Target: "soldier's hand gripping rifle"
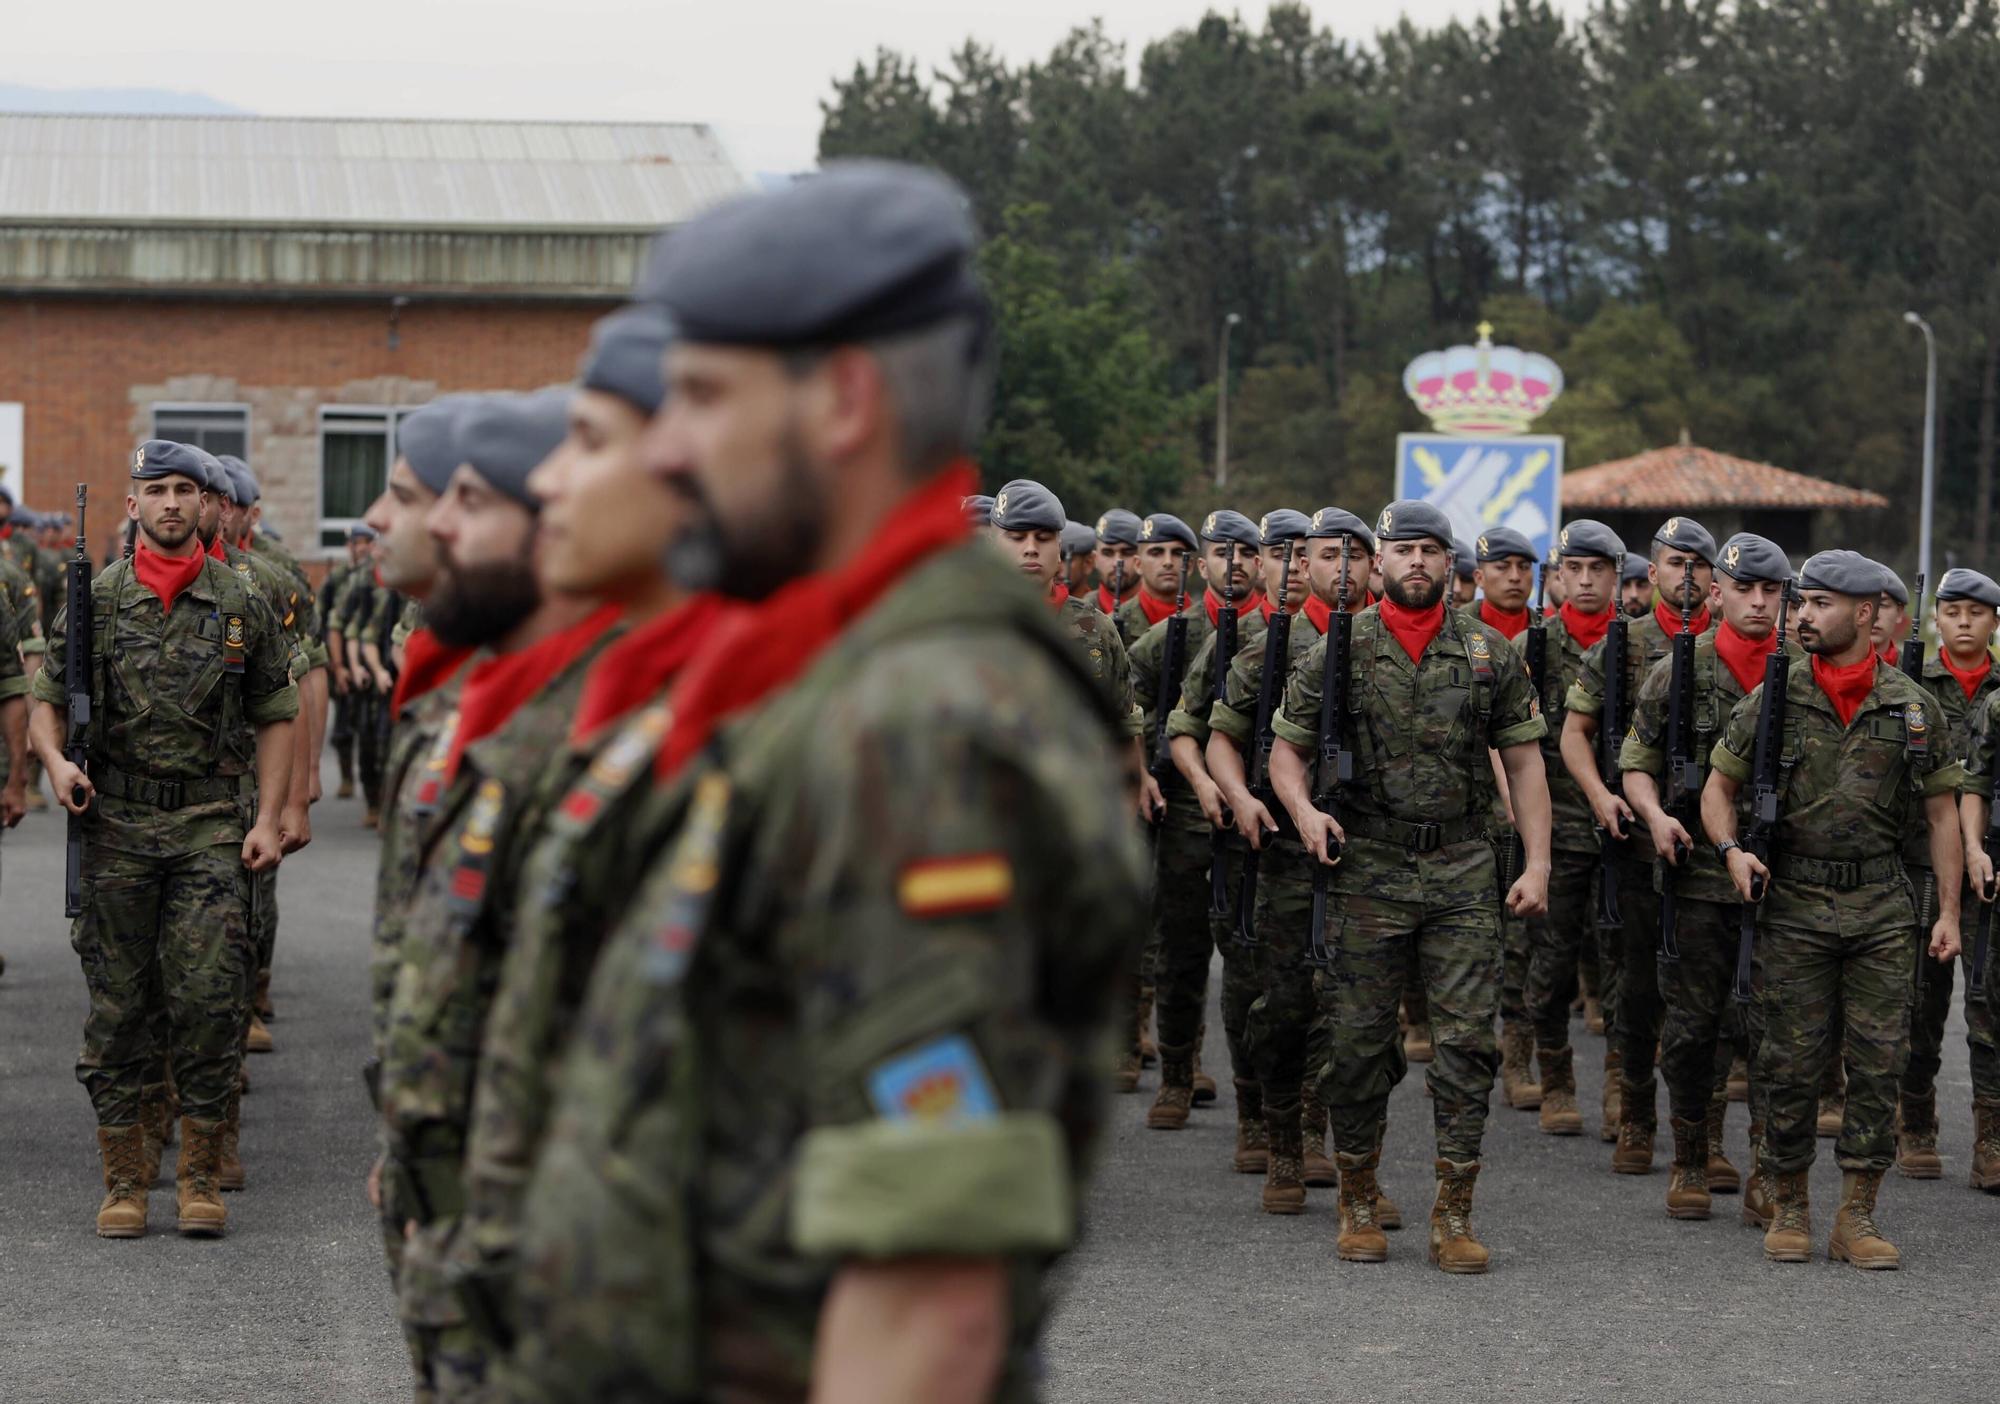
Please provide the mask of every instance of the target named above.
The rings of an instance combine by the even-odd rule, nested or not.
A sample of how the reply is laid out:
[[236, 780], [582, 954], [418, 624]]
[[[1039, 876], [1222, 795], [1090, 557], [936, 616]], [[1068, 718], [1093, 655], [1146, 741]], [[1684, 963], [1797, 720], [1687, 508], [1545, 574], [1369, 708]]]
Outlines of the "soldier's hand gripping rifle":
[[[1778, 820], [1781, 797], [1780, 753], [1782, 748], [1787, 707], [1788, 656], [1786, 646], [1786, 629], [1795, 586], [1789, 579], [1783, 584], [1773, 652], [1766, 659], [1752, 761], [1749, 823], [1742, 840], [1743, 849], [1768, 867], [1771, 839]], [[1756, 908], [1765, 895], [1766, 882], [1762, 877], [1752, 876], [1751, 899], [1741, 905], [1736, 970], [1733, 985], [1734, 998], [1741, 1004], [1750, 1003], [1755, 934]]]
[[[73, 555], [66, 568], [66, 624], [63, 665], [67, 705], [67, 729], [64, 757], [87, 775], [92, 709], [92, 685], [94, 670], [94, 618], [91, 600], [92, 569], [87, 547], [87, 485], [76, 485], [77, 531]], [[74, 917], [83, 914], [82, 868], [85, 816], [72, 811], [68, 814], [65, 847], [65, 916]], [[82, 805], [87, 793], [80, 786], [71, 794], [71, 804]]]
[[[1336, 817], [1337, 787], [1353, 778], [1353, 754], [1344, 745], [1343, 726], [1351, 644], [1351, 617], [1347, 611], [1351, 536], [1341, 536], [1341, 568], [1336, 608], [1330, 617], [1322, 672], [1318, 751], [1312, 803], [1315, 809]], [[1331, 969], [1333, 962], [1325, 931], [1331, 865], [1315, 864], [1309, 920], [1309, 961], [1319, 969]], [[1329, 859], [1338, 857], [1338, 843], [1329, 837]]]
[[1921, 685], [1922, 679], [1923, 648], [1922, 631], [1925, 576], [1920, 572], [1915, 578], [1913, 593], [1914, 608], [1911, 618], [1909, 634], [1900, 646], [1898, 666], [1904, 674]]
[[[1666, 732], [1665, 782], [1662, 803], [1666, 813], [1691, 831], [1699, 823], [1697, 811], [1701, 778], [1695, 754], [1695, 733], [1693, 711], [1695, 638], [1691, 630], [1694, 584], [1691, 569], [1685, 575], [1681, 606], [1681, 631], [1672, 639]], [[1677, 886], [1683, 863], [1687, 862], [1688, 846], [1675, 839], [1673, 863], [1662, 876], [1657, 952], [1661, 960], [1676, 964], [1680, 958], [1677, 940]]]
[[[1615, 797], [1618, 792], [1618, 752], [1625, 724], [1628, 647], [1627, 620], [1614, 603], [1614, 614], [1605, 637], [1602, 661], [1604, 689], [1595, 746], [1599, 777]], [[1621, 829], [1596, 826], [1600, 852], [1599, 897], [1595, 924], [1602, 930], [1617, 930], [1622, 926], [1617, 874], [1618, 846], [1626, 836]]]
[[[1155, 717], [1149, 769], [1154, 781], [1163, 786], [1174, 768], [1171, 756], [1168, 723], [1175, 702], [1179, 699], [1183, 676], [1188, 663], [1187, 648], [1188, 619], [1184, 616], [1188, 592], [1187, 561], [1183, 558], [1175, 609], [1168, 622], [1165, 643], [1162, 650], [1160, 675], [1155, 696]], [[1155, 831], [1163, 818], [1163, 814], [1154, 816]]]
[[[1284, 692], [1284, 676], [1289, 655], [1289, 639], [1292, 617], [1287, 608], [1293, 553], [1289, 543], [1282, 566], [1276, 608], [1267, 627], [1262, 657], [1262, 674], [1247, 777], [1249, 792], [1275, 814], [1281, 811], [1268, 780], [1270, 755], [1275, 738], [1272, 722]], [[1240, 945], [1255, 946], [1254, 909], [1264, 835], [1259, 837], [1258, 844], [1248, 848], [1244, 860], [1236, 907], [1236, 939]], [[1219, 666], [1218, 679], [1225, 677]]]
[[[1923, 659], [1922, 625], [1925, 576], [1920, 572], [1915, 578], [1912, 598], [1914, 607], [1911, 613], [1909, 633], [1900, 645], [1897, 663], [1900, 672], [1922, 687]], [[1915, 873], [1911, 874], [1918, 898], [1918, 930], [1927, 934], [1936, 912], [1936, 881], [1934, 873], [1923, 869], [1921, 882]], [[1916, 965], [1916, 985], [1920, 994], [1928, 980], [1932, 961], [1926, 948], [1920, 943]]]
[[[1986, 996], [1986, 974], [1994, 914], [1994, 899], [2000, 896], [2000, 876], [1996, 876], [1995, 892], [1982, 891], [1978, 895], [1982, 901], [1970, 954], [1971, 966], [1967, 982], [1967, 999], [1984, 1002]], [[1996, 865], [1996, 873], [2000, 875], [2000, 764], [1996, 764], [1994, 782], [1989, 794], [1989, 815], [1983, 841], [1986, 854]]]
[[[1225, 606], [1218, 614], [1212, 642], [1212, 688], [1208, 701], [1211, 707], [1225, 695], [1228, 667], [1235, 654], [1237, 645], [1237, 610], [1233, 584], [1236, 544], [1232, 541], [1224, 577]], [[1225, 807], [1223, 825], [1211, 833], [1211, 859], [1209, 873], [1211, 885], [1211, 915], [1221, 916], [1229, 913], [1231, 899], [1227, 883], [1226, 859], [1229, 850], [1231, 817]]]

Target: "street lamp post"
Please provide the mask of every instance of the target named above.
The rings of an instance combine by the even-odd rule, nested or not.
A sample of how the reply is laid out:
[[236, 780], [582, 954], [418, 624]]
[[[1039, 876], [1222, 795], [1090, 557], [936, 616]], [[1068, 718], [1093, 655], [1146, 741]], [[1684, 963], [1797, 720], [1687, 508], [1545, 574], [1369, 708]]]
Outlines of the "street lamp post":
[[1240, 315], [1232, 312], [1226, 316], [1222, 329], [1218, 374], [1219, 390], [1215, 472], [1215, 481], [1218, 489], [1226, 487], [1228, 474], [1227, 451], [1227, 424], [1229, 385], [1229, 346], [1231, 330], [1241, 320]]
[[1932, 327], [1920, 316], [1912, 310], [1905, 313], [1905, 321], [1919, 329], [1925, 340], [1927, 352], [1927, 368], [1921, 490], [1918, 569], [1924, 580], [1932, 583], [1931, 563], [1935, 477], [1937, 367], [1936, 346]]

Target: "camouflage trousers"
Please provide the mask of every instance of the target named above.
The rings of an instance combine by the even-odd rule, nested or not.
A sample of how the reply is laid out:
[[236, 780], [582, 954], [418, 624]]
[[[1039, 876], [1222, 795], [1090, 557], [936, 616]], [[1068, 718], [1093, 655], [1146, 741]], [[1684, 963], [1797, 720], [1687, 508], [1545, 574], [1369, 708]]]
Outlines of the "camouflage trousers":
[[357, 693], [350, 703], [354, 716], [358, 776], [367, 808], [380, 810], [383, 782], [389, 749], [388, 702], [372, 692]]
[[76, 1075], [89, 1093], [100, 1127], [136, 1123], [149, 1074], [169, 1054], [183, 1115], [206, 1122], [224, 1120], [238, 1075], [255, 959], [247, 928], [248, 876], [235, 843], [166, 859], [85, 848], [84, 913], [73, 922], [71, 942], [80, 959], [90, 1003]]
[[1782, 1174], [1808, 1169], [1815, 1155], [1815, 1124], [1823, 1079], [1836, 1058], [1843, 1058], [1847, 1080], [1844, 1123], [1835, 1148], [1842, 1169], [1886, 1170], [1893, 1161], [1897, 1088], [1908, 1053], [1909, 1016], [1916, 949], [1913, 941], [1914, 903], [1907, 883], [1899, 881], [1844, 891], [1793, 881], [1775, 885], [1759, 916], [1757, 942], [1764, 977], [1761, 996], [1765, 1026], [1758, 1069], [1769, 1108], [1766, 1158], [1771, 1171]]
[[496, 1397], [488, 1380], [498, 1344], [469, 1318], [452, 1266], [453, 1242], [460, 1220], [455, 1216], [421, 1225], [405, 1245], [397, 1285], [399, 1318], [411, 1356], [418, 1397], [444, 1404], [471, 1404]]
[[1681, 897], [1677, 903], [1676, 932], [1680, 959], [1676, 964], [1656, 961], [1656, 978], [1664, 1009], [1659, 1060], [1673, 1118], [1696, 1121], [1705, 1117], [1717, 1087], [1726, 1084], [1729, 1060], [1721, 1055], [1725, 1048], [1742, 1053], [1752, 1071], [1749, 1097], [1752, 1122], [1763, 1123], [1762, 1079], [1754, 1074], [1763, 1032], [1763, 1012], [1753, 993], [1752, 1003], [1740, 1006], [1733, 997], [1741, 906]]
[[1579, 959], [1587, 949], [1597, 954], [1600, 984], [1599, 991], [1608, 1028], [1615, 1028], [1618, 1002], [1614, 965], [1605, 960], [1607, 943], [1601, 943], [1595, 920], [1598, 859], [1596, 854], [1558, 850], [1553, 853], [1547, 915], [1528, 921], [1531, 950], [1526, 992], [1527, 1012], [1535, 1027], [1538, 1048], [1557, 1050], [1569, 1046], [1570, 1005], [1577, 993]]
[[1496, 887], [1503, 943], [1501, 1015], [1505, 1023], [1525, 1022], [1530, 1018], [1527, 990], [1532, 944], [1529, 921], [1506, 912], [1504, 901], [1507, 892], [1521, 871], [1517, 837], [1509, 832], [1495, 841], [1496, 861], [1499, 871]]
[[[1260, 990], [1255, 947], [1240, 941], [1237, 902], [1241, 892], [1243, 863], [1248, 849], [1241, 844], [1233, 846], [1226, 855], [1225, 887], [1231, 899], [1224, 910], [1209, 910], [1210, 940], [1223, 961], [1220, 1013], [1234, 1079], [1255, 1078], [1248, 1036], [1249, 1014]], [[1261, 895], [1262, 877], [1266, 864], [1260, 866], [1259, 890]]]
[[257, 954], [253, 973], [260, 974], [271, 970], [278, 924], [277, 869], [250, 876], [256, 891], [250, 919], [252, 937]]
[[1210, 917], [1210, 836], [1185, 824], [1181, 814], [1171, 811], [1158, 836], [1153, 912], [1158, 948], [1152, 971], [1159, 1045], [1164, 1049], [1192, 1048], [1203, 1025], [1208, 977], [1214, 946]]
[[1335, 870], [1328, 937], [1333, 967], [1321, 974], [1318, 1020], [1330, 1051], [1318, 1084], [1338, 1149], [1371, 1146], [1379, 1137], [1389, 1096], [1404, 1070], [1397, 1010], [1412, 962], [1422, 977], [1435, 1053], [1427, 1073], [1438, 1156], [1459, 1161], [1478, 1161], [1497, 1062], [1495, 1023], [1500, 994], [1501, 948], [1493, 848], [1483, 837], [1425, 853], [1351, 836], [1345, 857]]
[[[1934, 1094], [1954, 984], [1953, 964], [1931, 960], [1928, 955], [1929, 921], [1934, 918], [1935, 906], [1920, 900], [1917, 929], [1919, 985], [1912, 1011], [1909, 1058], [1900, 1085], [1904, 1100], [1927, 1098]], [[2000, 1019], [1996, 1019], [1995, 995], [1990, 986], [1987, 998], [1974, 1000], [1968, 991], [1964, 1004], [1972, 1086], [1975, 1100], [2000, 1100]], [[1961, 898], [1961, 960], [1968, 982], [1981, 902], [1968, 884]], [[1912, 868], [1911, 877], [1919, 878], [1919, 871]]]
[[1300, 1105], [1304, 1088], [1317, 1085], [1327, 1059], [1329, 1027], [1317, 1018], [1316, 972], [1309, 961], [1313, 862], [1294, 839], [1269, 844], [1261, 861], [1254, 927], [1258, 943], [1251, 951], [1257, 994], [1248, 1014], [1248, 1062], [1261, 1085], [1264, 1108], [1281, 1114]]
[[1603, 932], [1605, 944], [1617, 947], [1617, 957], [1611, 964], [1616, 973], [1616, 996], [1607, 1009], [1607, 1028], [1623, 1055], [1623, 1077], [1645, 1090], [1653, 1086], [1657, 1051], [1662, 1036], [1665, 1012], [1656, 969], [1660, 912], [1651, 859], [1626, 856], [1618, 864], [1619, 929]]

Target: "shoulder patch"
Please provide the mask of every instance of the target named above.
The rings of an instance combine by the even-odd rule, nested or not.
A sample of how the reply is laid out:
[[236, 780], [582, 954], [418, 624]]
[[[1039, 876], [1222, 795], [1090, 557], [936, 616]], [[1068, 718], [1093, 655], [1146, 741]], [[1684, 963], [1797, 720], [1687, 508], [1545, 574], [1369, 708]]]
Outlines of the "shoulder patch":
[[499, 780], [490, 778], [482, 782], [475, 796], [460, 846], [467, 852], [481, 855], [491, 852], [504, 805], [505, 787]]
[[987, 852], [915, 861], [905, 865], [897, 877], [897, 899], [905, 915], [921, 918], [938, 918], [971, 914], [998, 909], [1013, 899], [1014, 875], [1010, 860], [1000, 852]]
[[1477, 628], [1471, 632], [1470, 647], [1473, 658], [1481, 660], [1488, 660], [1491, 656], [1489, 643], [1483, 630]]
[[960, 1033], [936, 1038], [875, 1068], [867, 1077], [869, 1096], [878, 1114], [886, 1120], [934, 1123], [988, 1119], [997, 1115], [999, 1107], [989, 1077], [969, 1038]]

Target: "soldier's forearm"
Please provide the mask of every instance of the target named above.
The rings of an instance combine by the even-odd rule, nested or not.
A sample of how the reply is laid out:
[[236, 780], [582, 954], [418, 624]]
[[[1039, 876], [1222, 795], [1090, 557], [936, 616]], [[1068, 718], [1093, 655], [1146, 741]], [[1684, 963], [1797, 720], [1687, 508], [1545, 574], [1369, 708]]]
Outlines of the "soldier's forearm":
[[1960, 909], [1960, 896], [1963, 888], [1965, 851], [1960, 839], [1956, 818], [1957, 806], [1953, 795], [1944, 794], [1926, 797], [1926, 816], [1929, 827], [1929, 847], [1938, 895], [1939, 915], [1956, 925]]
[[[1219, 732], [1211, 733], [1205, 755], [1205, 772], [1220, 790], [1232, 808], [1239, 806], [1248, 795], [1247, 778], [1242, 756], [1228, 737]], [[1182, 740], [1193, 744], [1193, 737], [1174, 738], [1177, 747]]]
[[1659, 786], [1655, 777], [1645, 771], [1627, 770], [1622, 773], [1622, 787], [1627, 801], [1641, 820], [1651, 828], [1667, 819], [1661, 802]]
[[289, 720], [259, 725], [256, 735], [256, 765], [259, 789], [259, 806], [256, 822], [262, 825], [268, 818], [275, 823], [277, 813], [289, 799], [295, 738], [294, 729], [300, 723]]
[[52, 704], [35, 699], [28, 725], [30, 747], [46, 768], [52, 768], [61, 757], [66, 740], [66, 718]]
[[1199, 789], [1204, 781], [1210, 780], [1212, 775], [1204, 763], [1200, 745], [1193, 736], [1177, 736], [1169, 740], [1169, 753], [1176, 769], [1192, 787]]
[[1986, 795], [1968, 792], [1959, 798], [1958, 809], [1963, 854], [1969, 854], [1983, 847], [1990, 816], [1990, 799]]
[[1529, 742], [1506, 747], [1499, 753], [1509, 779], [1509, 788], [1516, 829], [1521, 836], [1524, 864], [1530, 868], [1547, 869], [1551, 864], [1552, 834], [1552, 807], [1542, 755], [1538, 743]]
[[1304, 829], [1303, 819], [1313, 808], [1307, 780], [1308, 760], [1304, 753], [1282, 737], [1274, 740], [1269, 766], [1269, 777], [1273, 791], [1296, 825]]
[[1734, 780], [1718, 771], [1712, 771], [1702, 790], [1700, 806], [1702, 824], [1710, 843], [1719, 844], [1737, 839], [1736, 801], [1740, 787]]
[[1596, 720], [1572, 711], [1566, 718], [1560, 741], [1560, 753], [1566, 769], [1595, 806], [1611, 793], [1599, 775], [1595, 748]]
[[846, 1264], [835, 1277], [820, 1315], [814, 1352], [811, 1404], [976, 1404], [990, 1398], [1003, 1362], [1011, 1318], [1005, 1264], [999, 1259], [912, 1258]]

